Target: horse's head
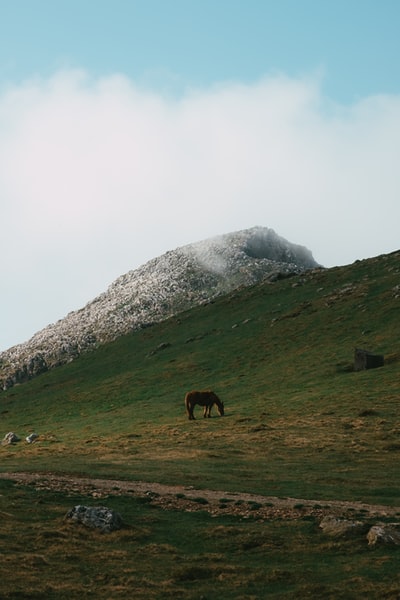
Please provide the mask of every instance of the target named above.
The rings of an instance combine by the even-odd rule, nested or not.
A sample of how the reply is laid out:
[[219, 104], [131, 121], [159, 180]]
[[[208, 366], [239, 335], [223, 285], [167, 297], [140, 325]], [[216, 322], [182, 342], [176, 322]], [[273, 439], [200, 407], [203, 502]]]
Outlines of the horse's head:
[[222, 402], [221, 401], [219, 405], [217, 405], [217, 409], [220, 416], [224, 416], [224, 403]]

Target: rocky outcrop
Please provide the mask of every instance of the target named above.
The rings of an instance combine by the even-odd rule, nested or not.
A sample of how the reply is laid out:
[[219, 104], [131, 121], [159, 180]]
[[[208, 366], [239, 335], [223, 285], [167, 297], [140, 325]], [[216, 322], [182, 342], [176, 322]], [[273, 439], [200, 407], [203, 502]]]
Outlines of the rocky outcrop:
[[367, 535], [368, 545], [373, 546], [382, 544], [385, 545], [391, 545], [400, 546], [400, 531], [399, 524], [396, 523], [392, 524], [381, 524], [383, 523], [372, 526]]
[[120, 529], [123, 524], [121, 516], [118, 513], [107, 507], [89, 507], [81, 505], [77, 505], [68, 512], [65, 518], [75, 523], [79, 523], [90, 528], [97, 529], [103, 533], [108, 533]]
[[257, 227], [224, 235], [173, 250], [120, 277], [110, 285], [108, 289], [81, 309], [70, 313], [66, 317], [36, 333], [29, 341], [11, 348], [0, 354], [0, 389], [6, 390], [17, 383], [22, 383], [56, 366], [69, 362], [80, 355], [130, 332], [161, 321], [201, 303], [209, 301], [219, 295], [228, 293], [241, 286], [250, 286], [267, 278], [271, 281], [318, 266], [309, 250], [302, 246], [292, 244], [279, 236], [272, 229]]
[[4, 437], [2, 441], [2, 444], [5, 445], [9, 445], [17, 443], [21, 439], [13, 432], [8, 432]]
[[399, 523], [387, 523], [389, 524], [379, 523], [372, 525], [367, 522], [357, 521], [341, 518], [331, 515], [327, 515], [321, 521], [319, 525], [324, 534], [334, 538], [353, 538], [362, 536], [366, 533], [366, 537], [369, 546], [386, 545], [400, 546], [400, 527]]

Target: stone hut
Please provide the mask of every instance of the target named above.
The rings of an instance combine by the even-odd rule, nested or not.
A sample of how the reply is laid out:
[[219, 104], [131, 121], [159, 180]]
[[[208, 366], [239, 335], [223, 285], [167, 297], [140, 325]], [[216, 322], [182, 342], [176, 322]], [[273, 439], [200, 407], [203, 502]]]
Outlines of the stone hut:
[[384, 356], [372, 353], [366, 350], [358, 348], [355, 348], [354, 361], [354, 370], [357, 371], [374, 368], [381, 367], [384, 365]]

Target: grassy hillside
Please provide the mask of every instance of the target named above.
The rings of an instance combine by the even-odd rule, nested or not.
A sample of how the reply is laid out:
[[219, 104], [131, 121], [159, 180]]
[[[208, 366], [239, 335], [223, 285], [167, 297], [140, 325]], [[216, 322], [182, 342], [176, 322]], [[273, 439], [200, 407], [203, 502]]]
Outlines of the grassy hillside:
[[[400, 452], [400, 424], [398, 416], [400, 351], [399, 344], [400, 252], [345, 267], [318, 271], [269, 284], [248, 288], [129, 336], [0, 395], [3, 432], [13, 431], [23, 438], [33, 430], [41, 434], [38, 443], [1, 446], [1, 470], [53, 471], [189, 485], [227, 491], [244, 491], [317, 500], [315, 507], [326, 506], [325, 500], [340, 499], [399, 505], [398, 463]], [[248, 517], [160, 509], [147, 497], [111, 494], [101, 499], [78, 489], [69, 493], [16, 484], [0, 479], [0, 512], [2, 523], [0, 538], [0, 598], [26, 598], [106, 600], [133, 597], [143, 600], [214, 598], [244, 600], [307, 598], [393, 600], [399, 597], [398, 547], [368, 546], [365, 538], [329, 539], [320, 530], [316, 515], [285, 519]], [[106, 504], [123, 514], [124, 529], [108, 535], [66, 523], [63, 515], [75, 504]], [[212, 387], [225, 402], [225, 417], [186, 419], [183, 401], [187, 389]], [[351, 370], [355, 345], [386, 355], [384, 367], [360, 372]], [[369, 519], [361, 510], [351, 517]]]
[[[0, 394], [3, 435], [11, 430], [24, 437], [34, 430], [40, 434], [40, 441], [30, 446], [24, 442], [1, 448], [1, 470], [50, 470], [193, 485], [197, 487], [246, 491], [303, 498], [359, 500], [398, 504], [398, 463], [400, 452], [400, 425], [397, 408], [400, 394], [399, 361], [400, 252], [338, 268], [314, 271], [278, 282], [247, 288], [182, 314], [163, 323], [122, 338], [79, 359]], [[185, 391], [197, 388], [213, 388], [225, 403], [226, 416], [203, 420], [199, 408], [196, 421], [186, 419], [183, 401]], [[355, 345], [385, 355], [385, 367], [356, 373], [351, 370]]]

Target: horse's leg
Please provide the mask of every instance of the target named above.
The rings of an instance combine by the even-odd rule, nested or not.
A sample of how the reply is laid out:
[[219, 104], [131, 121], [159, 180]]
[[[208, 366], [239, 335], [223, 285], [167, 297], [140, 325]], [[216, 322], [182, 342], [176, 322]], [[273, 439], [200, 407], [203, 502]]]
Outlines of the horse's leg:
[[203, 414], [203, 418], [206, 418], [207, 416], [207, 410], [208, 408], [206, 404], [204, 407]]
[[188, 416], [189, 421], [190, 420], [194, 420], [195, 418], [193, 412], [193, 408], [194, 408], [189, 402], [186, 407]]

